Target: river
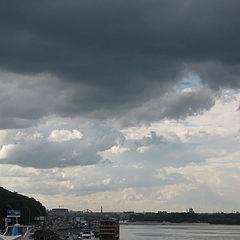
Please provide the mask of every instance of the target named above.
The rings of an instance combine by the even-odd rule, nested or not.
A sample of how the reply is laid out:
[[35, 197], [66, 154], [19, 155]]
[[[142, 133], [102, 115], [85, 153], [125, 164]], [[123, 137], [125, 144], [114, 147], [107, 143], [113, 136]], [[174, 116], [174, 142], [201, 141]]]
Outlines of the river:
[[150, 224], [146, 225], [120, 225], [120, 240], [180, 240], [233, 240], [240, 239], [240, 226], [221, 225], [199, 224], [175, 224], [163, 225]]

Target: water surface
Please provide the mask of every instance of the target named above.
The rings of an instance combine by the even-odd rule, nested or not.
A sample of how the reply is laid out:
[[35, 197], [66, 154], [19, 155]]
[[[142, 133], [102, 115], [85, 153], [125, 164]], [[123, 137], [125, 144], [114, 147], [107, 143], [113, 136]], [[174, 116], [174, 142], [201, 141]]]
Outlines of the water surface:
[[180, 240], [224, 240], [233, 240], [240, 239], [240, 226], [221, 225], [199, 224], [181, 224], [159, 225], [148, 225], [120, 225], [120, 240]]

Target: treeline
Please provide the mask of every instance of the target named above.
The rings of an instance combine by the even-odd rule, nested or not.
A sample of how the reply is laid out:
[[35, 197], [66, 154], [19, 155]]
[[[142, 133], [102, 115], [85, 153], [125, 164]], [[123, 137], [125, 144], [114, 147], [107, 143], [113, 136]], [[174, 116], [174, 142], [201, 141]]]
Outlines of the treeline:
[[37, 202], [34, 198], [30, 198], [26, 196], [19, 194], [18, 193], [9, 191], [1, 187], [0, 188], [0, 229], [4, 228], [5, 223], [5, 219], [7, 216], [7, 210], [20, 210], [21, 212], [21, 216], [19, 219], [19, 223], [22, 224], [30, 224], [34, 222], [34, 217], [41, 216], [39, 215], [45, 216], [46, 214], [46, 210], [44, 206], [38, 201]]
[[240, 225], [240, 214], [238, 213], [221, 213], [207, 214], [203, 213], [199, 214], [195, 213], [145, 213], [141, 214], [137, 213], [139, 214], [132, 214], [130, 217], [130, 221], [139, 221], [160, 222], [181, 223], [200, 223], [221, 224]]

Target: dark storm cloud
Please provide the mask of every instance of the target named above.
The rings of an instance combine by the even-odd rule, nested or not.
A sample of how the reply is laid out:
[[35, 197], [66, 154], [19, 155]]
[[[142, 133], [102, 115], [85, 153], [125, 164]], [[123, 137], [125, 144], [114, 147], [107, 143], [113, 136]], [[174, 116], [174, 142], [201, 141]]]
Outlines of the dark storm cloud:
[[201, 87], [193, 91], [179, 92], [171, 91], [173, 92], [168, 92], [159, 98], [156, 98], [145, 103], [139, 107], [133, 110], [128, 112], [117, 120], [121, 127], [127, 127], [136, 124], [148, 124], [153, 121], [157, 121], [163, 119], [183, 119], [189, 116], [193, 116], [199, 114], [201, 114], [204, 110], [208, 110], [214, 105], [215, 101], [216, 94], [212, 91], [210, 89]]
[[[42, 73], [47, 73], [57, 76], [60, 81], [56, 83], [61, 90], [58, 104], [50, 108], [54, 101], [50, 101], [44, 111], [40, 109], [37, 113], [44, 115], [54, 112], [64, 115], [87, 113], [103, 117], [114, 115], [120, 115], [127, 110], [138, 106], [148, 100], [153, 99], [167, 91], [188, 72], [193, 72], [199, 75], [204, 83], [216, 89], [220, 87], [240, 87], [239, 74], [240, 70], [239, 63], [239, 20], [240, 2], [231, 0], [225, 1], [218, 0], [206, 1], [177, 0], [167, 1], [144, 0], [134, 1], [85, 1], [70, 0], [66, 1], [26, 1], [0, 2], [0, 68], [5, 71], [32, 75]], [[53, 83], [50, 88], [56, 92]]]

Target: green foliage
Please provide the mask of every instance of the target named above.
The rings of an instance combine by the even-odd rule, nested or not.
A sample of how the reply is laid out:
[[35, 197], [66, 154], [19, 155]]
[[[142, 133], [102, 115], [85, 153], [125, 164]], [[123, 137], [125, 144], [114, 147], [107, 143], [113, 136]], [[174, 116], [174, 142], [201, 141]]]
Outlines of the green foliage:
[[134, 214], [130, 216], [131, 221], [148, 221], [178, 223], [201, 223], [222, 224], [240, 225], [240, 214], [238, 213], [230, 213], [232, 214], [226, 213], [205, 214], [189, 213], [168, 213], [162, 214], [164, 213], [148, 213], [144, 214]]
[[40, 216], [45, 216], [46, 214], [46, 210], [44, 206], [38, 201], [37, 202], [34, 198], [30, 198], [26, 196], [19, 194], [18, 193], [9, 191], [1, 187], [0, 188], [0, 228], [4, 228], [4, 220], [7, 216], [7, 210], [21, 210], [21, 216], [19, 220], [19, 223], [24, 224], [30, 224], [34, 222], [34, 217]]

